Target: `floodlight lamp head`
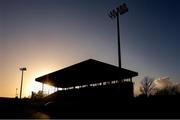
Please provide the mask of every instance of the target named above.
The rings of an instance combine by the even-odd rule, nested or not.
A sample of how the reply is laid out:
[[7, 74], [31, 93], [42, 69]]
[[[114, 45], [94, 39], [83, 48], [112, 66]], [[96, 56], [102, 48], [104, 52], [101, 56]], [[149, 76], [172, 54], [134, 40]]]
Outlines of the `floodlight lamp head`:
[[117, 7], [116, 10], [118, 13], [120, 11], [120, 7]]
[[114, 18], [112, 16], [109, 12], [108, 16], [112, 19]]
[[124, 3], [118, 7], [115, 9], [114, 9], [111, 11], [110, 12], [108, 15], [111, 19], [113, 19], [117, 17], [118, 17], [119, 13], [121, 15], [129, 11], [128, 10], [128, 9], [126, 4]]
[[114, 8], [112, 12], [113, 16], [115, 16], [116, 18], [117, 12]]
[[122, 7], [123, 5], [123, 7], [127, 7], [126, 3], [123, 3]]
[[25, 67], [19, 69], [22, 71], [26, 71], [28, 69]]
[[112, 19], [116, 18], [117, 13], [116, 12], [114, 9], [113, 11], [109, 11], [111, 12], [107, 15]]
[[123, 5], [120, 5], [119, 9], [120, 7], [119, 11], [120, 15], [124, 14], [124, 13], [128, 12], [128, 9], [126, 4], [124, 2]]

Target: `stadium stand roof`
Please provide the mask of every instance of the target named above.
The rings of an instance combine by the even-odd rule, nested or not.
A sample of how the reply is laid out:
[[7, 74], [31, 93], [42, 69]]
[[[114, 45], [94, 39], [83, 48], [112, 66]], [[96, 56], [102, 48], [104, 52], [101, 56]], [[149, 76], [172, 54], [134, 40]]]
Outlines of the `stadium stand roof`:
[[112, 65], [106, 63], [91, 59], [88, 59], [88, 60], [78, 63], [68, 67], [48, 74], [35, 79], [35, 81], [37, 81], [45, 84], [49, 84], [56, 87], [65, 88], [69, 87], [78, 86], [96, 83], [105, 82], [111, 81], [118, 80], [128, 79], [139, 75], [137, 74], [139, 73], [132, 71]]

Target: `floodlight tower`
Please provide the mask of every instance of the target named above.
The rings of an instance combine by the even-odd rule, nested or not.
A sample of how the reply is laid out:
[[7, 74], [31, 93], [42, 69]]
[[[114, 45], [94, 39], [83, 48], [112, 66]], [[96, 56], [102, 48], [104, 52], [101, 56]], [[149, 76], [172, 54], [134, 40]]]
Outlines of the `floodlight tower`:
[[119, 21], [119, 16], [124, 14], [124, 13], [128, 12], [128, 9], [126, 4], [124, 2], [123, 4], [119, 6], [115, 9], [113, 9], [113, 10], [109, 12], [108, 16], [112, 19], [115, 19], [116, 17], [117, 21], [117, 30], [118, 44], [118, 57], [119, 61], [118, 59], [120, 69], [121, 67], [121, 55], [120, 40], [120, 36]]
[[18, 70], [22, 71], [21, 81], [20, 92], [20, 98], [21, 100], [22, 91], [23, 79], [23, 72], [27, 70], [26, 67], [23, 67]]

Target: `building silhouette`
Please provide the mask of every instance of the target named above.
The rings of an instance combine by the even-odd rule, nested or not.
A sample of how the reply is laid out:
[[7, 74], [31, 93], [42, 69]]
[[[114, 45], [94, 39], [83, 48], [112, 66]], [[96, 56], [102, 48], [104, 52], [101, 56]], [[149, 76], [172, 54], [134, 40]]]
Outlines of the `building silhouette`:
[[83, 96], [100, 96], [104, 95], [107, 96], [108, 94], [118, 96], [128, 97], [132, 97], [133, 95], [133, 85], [132, 78], [138, 75], [138, 73], [133, 71], [132, 71], [112, 65], [106, 63], [91, 59], [87, 60], [79, 63], [57, 71], [51, 73], [35, 79], [37, 81], [42, 83], [43, 84], [48, 84], [53, 86], [57, 88], [62, 88], [61, 92], [60, 90], [59, 92], [63, 94], [68, 93], [69, 95], [72, 94], [71, 96], [75, 95], [77, 93], [69, 92], [70, 91], [78, 91], [78, 94], [81, 94]]

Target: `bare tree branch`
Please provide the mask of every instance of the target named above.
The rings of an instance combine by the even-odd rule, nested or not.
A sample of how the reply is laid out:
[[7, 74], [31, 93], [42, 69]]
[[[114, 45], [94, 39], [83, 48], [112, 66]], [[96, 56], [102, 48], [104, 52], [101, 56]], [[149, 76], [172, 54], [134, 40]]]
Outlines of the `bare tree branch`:
[[140, 90], [142, 93], [143, 94], [147, 96], [151, 95], [155, 87], [154, 80], [153, 78], [145, 77], [144, 78], [141, 82], [141, 85]]

